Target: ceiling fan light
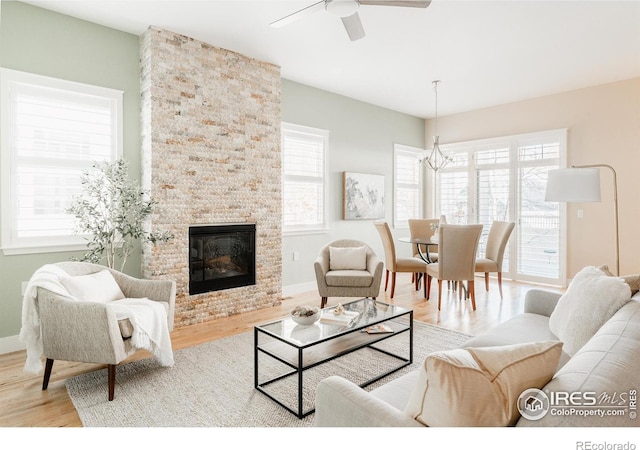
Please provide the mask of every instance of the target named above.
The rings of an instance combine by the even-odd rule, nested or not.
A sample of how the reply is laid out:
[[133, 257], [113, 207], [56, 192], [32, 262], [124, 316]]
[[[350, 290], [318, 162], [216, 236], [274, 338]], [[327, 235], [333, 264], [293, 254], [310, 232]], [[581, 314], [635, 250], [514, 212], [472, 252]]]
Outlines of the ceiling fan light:
[[359, 8], [359, 2], [356, 0], [326, 0], [325, 9], [332, 14], [341, 17], [345, 17], [350, 16], [357, 12]]

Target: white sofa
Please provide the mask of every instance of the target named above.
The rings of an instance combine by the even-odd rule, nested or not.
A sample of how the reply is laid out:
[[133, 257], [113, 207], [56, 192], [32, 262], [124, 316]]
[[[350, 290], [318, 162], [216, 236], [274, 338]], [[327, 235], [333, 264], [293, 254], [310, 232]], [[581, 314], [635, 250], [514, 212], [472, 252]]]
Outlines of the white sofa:
[[[640, 388], [640, 294], [636, 294], [614, 314], [572, 358], [563, 352], [560, 358], [557, 371], [542, 390], [546, 392], [594, 392], [598, 395], [622, 395], [629, 406], [629, 394]], [[425, 426], [404, 412], [420, 375], [418, 369], [369, 392], [340, 376], [332, 376], [323, 380], [317, 388], [316, 397], [315, 426], [324, 427], [392, 427]], [[550, 317], [560, 298], [560, 294], [536, 289], [528, 292], [525, 299], [525, 312], [497, 326], [485, 334], [470, 339], [463, 347], [483, 347], [559, 339], [550, 331]], [[628, 411], [623, 416], [545, 415], [542, 419], [530, 420], [520, 416], [515, 426], [576, 427], [605, 427], [640, 426], [640, 418], [633, 420]]]

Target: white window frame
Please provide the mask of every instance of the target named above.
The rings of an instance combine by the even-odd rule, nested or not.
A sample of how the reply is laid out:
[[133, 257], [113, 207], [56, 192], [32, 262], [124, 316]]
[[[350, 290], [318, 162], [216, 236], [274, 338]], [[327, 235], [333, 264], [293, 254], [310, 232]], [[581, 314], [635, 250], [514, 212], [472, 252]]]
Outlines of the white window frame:
[[284, 122], [281, 125], [282, 145], [282, 182], [283, 202], [287, 180], [287, 176], [284, 163], [285, 155], [284, 141], [287, 134], [295, 135], [298, 137], [308, 136], [314, 140], [321, 139], [323, 143], [323, 161], [322, 186], [323, 208], [322, 214], [323, 220], [319, 223], [311, 225], [296, 224], [287, 226], [284, 222], [284, 203], [283, 206], [283, 219], [282, 234], [285, 236], [328, 233], [328, 189], [327, 185], [328, 173], [329, 138], [330, 134], [328, 130], [311, 127]]
[[[8, 69], [0, 68], [0, 124], [2, 131], [0, 138], [0, 166], [1, 184], [0, 209], [2, 214], [0, 239], [3, 253], [9, 255], [70, 251], [86, 249], [86, 236], [77, 235], [72, 229], [69, 235], [59, 236], [46, 236], [23, 238], [16, 236], [18, 200], [16, 194], [19, 149], [14, 145], [13, 108], [14, 91], [16, 87], [30, 85], [77, 94], [101, 97], [110, 101], [112, 105], [111, 111], [114, 128], [112, 138], [110, 158], [112, 162], [121, 157], [123, 148], [123, 91], [80, 83]], [[94, 162], [87, 160], [86, 169], [90, 169]], [[78, 169], [78, 160], [68, 166]]]
[[[476, 187], [474, 181], [476, 166], [475, 152], [487, 148], [503, 145], [510, 148], [511, 156], [510, 161], [507, 165], [511, 172], [511, 178], [515, 181], [511, 184], [509, 199], [510, 203], [509, 214], [509, 220], [517, 221], [516, 213], [521, 207], [517, 204], [518, 194], [517, 170], [522, 167], [530, 167], [538, 165], [547, 165], [549, 160], [526, 162], [519, 162], [517, 153], [518, 147], [526, 143], [537, 144], [548, 142], [559, 142], [559, 154], [558, 167], [566, 167], [567, 143], [568, 129], [556, 129], [529, 133], [441, 145], [442, 150], [446, 153], [469, 153], [469, 164], [463, 169], [468, 175], [468, 207], [467, 216], [471, 222], [476, 220]], [[559, 249], [561, 255], [566, 255], [566, 204], [562, 203], [559, 206]], [[516, 273], [516, 258], [510, 258], [511, 267], [503, 269], [505, 273], [509, 273], [520, 281], [549, 283], [549, 279], [521, 275]], [[559, 277], [557, 281], [562, 285], [566, 285], [566, 257], [559, 260]], [[510, 254], [515, 255], [517, 243], [515, 239], [511, 239], [509, 245], [512, 250]], [[438, 196], [435, 200], [436, 211], [439, 211], [440, 198]], [[443, 171], [460, 170], [452, 167], [444, 167]]]
[[404, 229], [408, 228], [408, 220], [401, 221], [398, 217], [398, 211], [399, 203], [397, 197], [398, 188], [412, 189], [416, 191], [417, 195], [417, 201], [418, 217], [422, 217], [424, 209], [424, 200], [423, 189], [424, 183], [422, 174], [419, 173], [417, 184], [411, 184], [401, 183], [398, 179], [398, 160], [400, 155], [414, 159], [417, 170], [421, 171], [419, 163], [420, 157], [424, 154], [424, 149], [400, 144], [394, 144], [394, 190], [393, 188], [394, 196], [393, 221], [395, 229]]

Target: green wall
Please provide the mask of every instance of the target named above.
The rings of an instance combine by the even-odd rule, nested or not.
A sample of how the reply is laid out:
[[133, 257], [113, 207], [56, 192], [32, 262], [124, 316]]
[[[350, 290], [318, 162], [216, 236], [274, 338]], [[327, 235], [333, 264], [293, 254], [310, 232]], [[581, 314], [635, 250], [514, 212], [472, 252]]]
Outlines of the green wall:
[[[345, 221], [341, 219], [342, 201], [342, 171], [350, 171], [383, 174], [386, 180], [387, 220], [392, 220], [393, 143], [424, 147], [424, 120], [289, 81], [282, 80], [282, 121], [330, 130], [329, 232], [325, 234], [287, 237], [283, 238], [283, 286], [314, 282], [313, 262], [320, 247], [330, 240], [341, 238], [359, 238], [369, 243], [379, 252], [383, 251], [371, 221]], [[0, 6], [0, 66], [7, 68], [122, 90], [124, 91], [124, 156], [130, 163], [131, 174], [136, 175], [140, 172], [139, 75], [139, 37], [22, 3], [1, 1]], [[4, 338], [13, 340], [19, 332], [21, 321], [21, 285], [42, 265], [81, 256], [82, 252], [47, 253], [30, 255], [4, 256], [0, 250], [0, 353]], [[140, 254], [128, 258], [126, 271], [135, 277], [140, 275]], [[301, 255], [298, 261], [291, 261], [294, 250]]]
[[[347, 171], [385, 175], [385, 218], [391, 225], [393, 218], [393, 148], [395, 143], [424, 149], [425, 123], [422, 119], [286, 80], [282, 80], [282, 121], [328, 130], [330, 132], [329, 143], [328, 215], [329, 233], [283, 237], [283, 287], [310, 284], [315, 290], [315, 279], [313, 264], [321, 247], [336, 239], [356, 239], [366, 242], [380, 255], [384, 255], [382, 244], [372, 220], [342, 220], [343, 199], [342, 172]], [[299, 253], [299, 260], [293, 261], [293, 252]], [[410, 247], [406, 246], [407, 254], [402, 256], [409, 256]]]
[[[140, 170], [139, 59], [137, 36], [93, 24], [19, 2], [2, 1], [0, 7], [0, 66], [6, 68], [116, 89], [124, 91], [124, 156], [130, 163], [130, 173], [138, 179]], [[44, 264], [67, 260], [74, 256], [81, 256], [83, 252], [45, 253], [41, 254], [6, 256], [0, 250], [0, 338], [18, 335], [21, 323], [21, 282], [29, 280], [34, 271]], [[132, 275], [140, 275], [140, 254], [131, 256], [126, 269]]]

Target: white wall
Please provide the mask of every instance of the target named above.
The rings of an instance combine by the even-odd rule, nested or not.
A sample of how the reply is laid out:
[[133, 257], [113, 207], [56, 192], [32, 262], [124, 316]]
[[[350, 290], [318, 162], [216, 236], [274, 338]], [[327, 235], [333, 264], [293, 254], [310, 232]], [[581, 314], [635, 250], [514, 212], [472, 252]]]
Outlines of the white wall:
[[[567, 165], [608, 164], [614, 167], [617, 172], [619, 192], [620, 224], [620, 260], [621, 274], [640, 273], [640, 253], [637, 242], [637, 229], [640, 222], [640, 204], [637, 200], [640, 184], [638, 173], [640, 166], [640, 77], [617, 82], [438, 118], [438, 133], [442, 144], [564, 128], [568, 128]], [[572, 278], [583, 266], [608, 264], [611, 269], [615, 268], [615, 239], [612, 177], [608, 171], [601, 169], [602, 203], [568, 204], [567, 277]], [[426, 135], [430, 141], [434, 124], [432, 120], [427, 122]], [[582, 209], [585, 215], [582, 219], [577, 217], [577, 209]]]

